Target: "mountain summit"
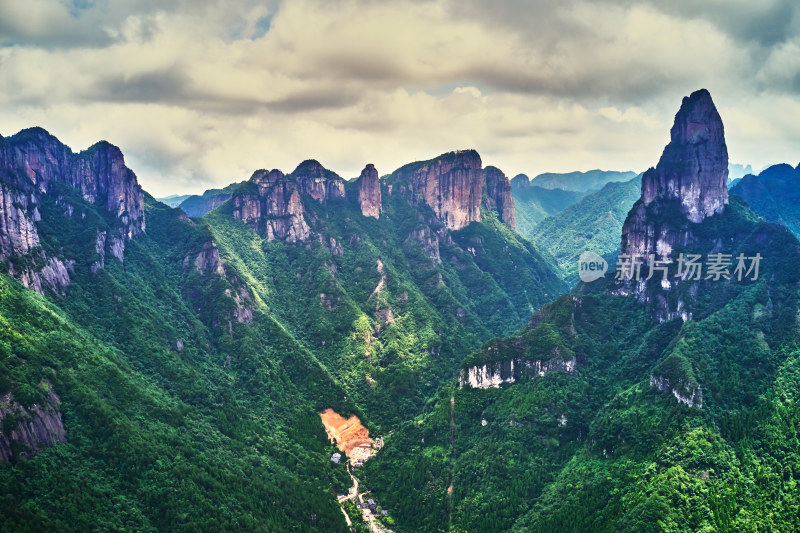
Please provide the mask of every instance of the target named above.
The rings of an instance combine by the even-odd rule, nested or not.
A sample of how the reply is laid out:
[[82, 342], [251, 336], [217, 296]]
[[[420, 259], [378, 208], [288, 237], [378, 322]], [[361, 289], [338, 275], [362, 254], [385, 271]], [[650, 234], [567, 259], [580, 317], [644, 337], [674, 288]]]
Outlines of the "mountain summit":
[[687, 222], [697, 223], [714, 214], [721, 212], [729, 200], [726, 186], [728, 171], [728, 155], [721, 118], [708, 91], [701, 89], [684, 98], [671, 130], [671, 140], [664, 150], [657, 166], [646, 171], [642, 178], [642, 195], [629, 214], [623, 227], [621, 247], [622, 254], [645, 256], [654, 253], [661, 258], [669, 256], [675, 244], [687, 244], [689, 237]]

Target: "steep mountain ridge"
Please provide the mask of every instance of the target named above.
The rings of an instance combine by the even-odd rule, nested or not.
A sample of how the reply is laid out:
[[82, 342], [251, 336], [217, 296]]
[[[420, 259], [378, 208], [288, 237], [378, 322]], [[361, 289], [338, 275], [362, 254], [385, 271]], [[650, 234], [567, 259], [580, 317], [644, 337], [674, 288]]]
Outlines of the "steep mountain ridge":
[[585, 193], [596, 191], [600, 189], [608, 183], [615, 182], [625, 182], [636, 177], [636, 173], [629, 171], [605, 171], [597, 169], [584, 172], [579, 171], [563, 173], [545, 173], [537, 175], [531, 180], [531, 184], [535, 186], [547, 189], [556, 189], [580, 192]]
[[141, 235], [145, 230], [144, 203], [143, 192], [131, 170], [126, 167], [122, 153], [117, 147], [102, 141], [77, 155], [42, 128], [31, 128], [6, 138], [0, 137], [0, 258], [7, 263], [9, 273], [21, 281], [24, 285], [40, 292], [51, 290], [61, 293], [69, 284], [75, 257], [62, 257], [62, 249], [44, 249], [37, 225], [42, 216], [40, 207], [45, 196], [54, 198], [62, 211], [62, 217], [85, 216], [60, 193], [65, 187], [77, 190], [85, 201], [99, 207], [109, 222], [108, 227], [96, 234], [97, 253], [103, 256], [107, 253], [123, 261], [126, 241]]
[[800, 236], [800, 180], [800, 164], [795, 168], [787, 164], [778, 164], [770, 167], [761, 172], [758, 176], [746, 175], [730, 189], [730, 194], [742, 197], [753, 211], [771, 222], [782, 224], [791, 230], [796, 236]]
[[[0, 237], [11, 273], [47, 272], [30, 258], [39, 253], [63, 266], [69, 280], [56, 291], [43, 284], [39, 295], [0, 273], [0, 392], [2, 419], [0, 486], [7, 496], [2, 503], [0, 529], [87, 530], [101, 516], [103, 528], [145, 531], [209, 528], [220, 530], [344, 530], [346, 526], [333, 496], [350, 485], [343, 465], [334, 465], [319, 413], [330, 408], [346, 417], [356, 414], [370, 432], [379, 436], [420, 410], [430, 393], [455, 373], [463, 357], [493, 335], [506, 334], [521, 326], [534, 310], [566, 290], [549, 263], [499, 219], [501, 211], [508, 221], [513, 207], [504, 175], [493, 173], [491, 203], [482, 183], [477, 208], [481, 219], [456, 230], [445, 226], [457, 216], [449, 212], [440, 220], [432, 208], [394, 190], [368, 165], [359, 179], [348, 183], [313, 160], [304, 161], [292, 174], [257, 170], [249, 180], [222, 190], [228, 195], [202, 218], [192, 219], [144, 194], [116, 151], [104, 143], [78, 156], [50, 137], [27, 146], [0, 178], [0, 183], [15, 199], [5, 201]], [[16, 142], [29, 141], [27, 133], [13, 142], [3, 138], [4, 153], [15, 154]], [[36, 181], [24, 172], [27, 163]]]
[[[463, 360], [460, 378], [444, 384], [425, 412], [385, 440], [383, 452], [366, 466], [370, 487], [383, 504], [397, 511], [398, 531], [595, 531], [599, 532], [797, 530], [800, 501], [794, 488], [800, 456], [797, 426], [800, 410], [786, 392], [800, 386], [798, 336], [800, 243], [787, 229], [760, 220], [734, 196], [729, 200], [720, 189], [727, 163], [721, 126], [705, 90], [685, 99], [662, 163], [642, 179], [642, 197], [630, 211], [621, 242], [622, 253], [652, 252], [674, 257], [681, 253], [762, 255], [760, 277], [685, 280], [674, 286], [675, 264], [669, 268], [669, 288], [661, 285], [661, 276], [641, 286], [632, 280], [583, 282], [574, 291], [543, 307], [523, 330], [508, 338], [492, 340]], [[664, 314], [681, 300], [688, 313]]]
[[474, 150], [463, 150], [448, 153], [427, 161], [411, 163], [396, 170], [388, 177], [387, 182], [390, 187], [406, 197], [412, 205], [424, 204], [432, 209], [437, 219], [448, 229], [460, 229], [474, 221], [480, 223], [484, 194], [490, 204], [487, 208], [497, 210], [500, 220], [515, 229], [516, 221], [510, 181], [500, 170], [494, 167], [483, 169], [480, 155]]

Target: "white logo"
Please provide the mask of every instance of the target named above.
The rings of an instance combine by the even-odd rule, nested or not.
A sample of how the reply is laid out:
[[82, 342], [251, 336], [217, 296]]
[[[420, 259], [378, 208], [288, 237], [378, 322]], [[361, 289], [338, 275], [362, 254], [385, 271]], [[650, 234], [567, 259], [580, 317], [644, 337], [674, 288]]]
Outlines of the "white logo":
[[584, 251], [580, 256], [578, 260], [578, 271], [581, 281], [588, 283], [603, 277], [608, 269], [608, 263], [603, 257], [592, 251]]

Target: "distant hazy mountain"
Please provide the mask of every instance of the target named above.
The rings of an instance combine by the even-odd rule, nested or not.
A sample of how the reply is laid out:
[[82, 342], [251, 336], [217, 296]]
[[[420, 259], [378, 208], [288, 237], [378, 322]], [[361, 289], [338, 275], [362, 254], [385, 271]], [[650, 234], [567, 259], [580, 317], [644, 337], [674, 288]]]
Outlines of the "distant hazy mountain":
[[728, 177], [729, 183], [740, 179], [749, 174], [753, 174], [753, 170], [751, 165], [747, 165], [735, 164], [732, 163], [728, 165], [729, 174]]
[[730, 189], [730, 193], [738, 195], [745, 199], [751, 209], [769, 221], [779, 223], [787, 227], [796, 235], [800, 236], [800, 165], [795, 168], [787, 164], [780, 164], [769, 167], [757, 176], [751, 174], [744, 177]]
[[157, 200], [173, 208], [179, 205], [185, 200], [192, 195], [180, 195], [174, 194], [161, 198], [157, 198]]
[[517, 228], [522, 235], [529, 237], [536, 225], [549, 216], [558, 212], [580, 200], [586, 193], [561, 189], [549, 189], [533, 185], [529, 178], [524, 174], [519, 174], [511, 180], [512, 191], [515, 205]]
[[238, 184], [233, 184], [221, 189], [210, 189], [206, 191], [201, 195], [190, 195], [177, 205], [190, 217], [201, 217], [226, 202], [231, 196], [232, 192]]
[[618, 171], [603, 171], [598, 169], [584, 172], [554, 173], [544, 173], [537, 176], [533, 179], [532, 184], [547, 189], [559, 189], [583, 192], [589, 192], [601, 189], [606, 183], [613, 182], [621, 182], [628, 181], [637, 175], [635, 172], [626, 171], [622, 172]]
[[591, 250], [609, 259], [618, 253], [622, 225], [630, 209], [639, 196], [641, 180], [638, 176], [628, 181], [608, 183], [599, 191], [586, 195], [578, 202], [543, 220], [530, 232], [524, 235], [534, 241], [538, 249], [546, 251], [554, 257], [563, 274], [565, 280], [572, 285], [578, 282], [577, 269], [577, 259], [584, 250]]

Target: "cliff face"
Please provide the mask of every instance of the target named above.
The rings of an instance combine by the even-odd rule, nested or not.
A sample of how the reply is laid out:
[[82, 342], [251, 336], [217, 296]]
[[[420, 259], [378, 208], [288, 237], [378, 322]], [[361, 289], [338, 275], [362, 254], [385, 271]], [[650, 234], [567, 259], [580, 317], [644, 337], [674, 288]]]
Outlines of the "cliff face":
[[516, 220], [515, 207], [510, 180], [506, 175], [496, 167], [490, 166], [484, 169], [485, 176], [486, 200], [488, 208], [497, 212], [501, 220], [512, 228], [516, 230]]
[[[497, 211], [501, 220], [513, 228], [517, 225], [510, 182], [502, 172], [494, 167], [483, 169], [480, 156], [474, 149], [447, 153], [429, 161], [407, 165], [395, 171], [394, 176], [399, 183], [400, 190], [404, 192], [412, 205], [423, 203], [432, 208], [438, 220], [449, 229], [458, 230], [473, 222], [481, 222], [481, 206]], [[487, 204], [481, 204], [485, 193]]]
[[576, 361], [574, 357], [569, 359], [531, 360], [516, 358], [504, 361], [495, 361], [462, 369], [459, 376], [459, 387], [479, 388], [481, 389], [497, 387], [504, 383], [514, 383], [522, 379], [541, 377], [550, 372], [555, 371], [570, 373], [574, 371]]
[[264, 231], [269, 241], [281, 239], [291, 242], [307, 240], [310, 235], [310, 229], [303, 215], [304, 211], [301, 199], [300, 191], [307, 186], [322, 200], [329, 195], [329, 188], [325, 180], [317, 181], [313, 178], [306, 180], [298, 180], [290, 176], [285, 176], [279, 169], [270, 171], [256, 171], [249, 181], [255, 185], [255, 191], [251, 193], [237, 194], [233, 196], [233, 216], [249, 224], [258, 231]]
[[623, 227], [621, 246], [622, 253], [643, 256], [654, 252], [659, 258], [668, 258], [676, 244], [686, 245], [691, 237], [690, 223], [699, 223], [707, 217], [722, 211], [728, 202], [727, 182], [728, 168], [728, 157], [723, 125], [709, 93], [704, 88], [684, 98], [671, 131], [671, 140], [665, 149], [657, 166], [648, 170], [642, 177], [642, 195], [630, 212]]
[[[37, 225], [41, 218], [39, 207], [45, 199], [61, 202], [62, 198], [54, 191], [58, 184], [68, 185], [80, 191], [82, 197], [116, 219], [113, 233], [98, 235], [97, 243], [104, 247], [98, 251], [102, 259], [91, 266], [93, 271], [103, 267], [106, 250], [122, 260], [126, 241], [145, 231], [143, 192], [133, 172], [126, 168], [121, 150], [106, 142], [100, 142], [83, 152], [76, 154], [41, 127], [24, 130], [9, 138], [0, 138], [0, 258], [9, 262], [9, 272], [30, 288], [42, 293], [47, 287], [59, 293], [69, 284], [70, 261], [46, 256], [41, 248]], [[63, 202], [63, 216], [73, 216], [74, 207]]]
[[481, 221], [480, 206], [485, 181], [480, 155], [473, 150], [448, 153], [423, 164], [410, 164], [396, 171], [395, 175], [406, 183], [400, 187], [405, 190], [412, 205], [423, 203], [431, 207], [439, 220], [449, 229], [460, 229], [473, 221]]
[[58, 396], [51, 390], [47, 401], [42, 404], [35, 404], [26, 408], [15, 401], [10, 393], [0, 394], [0, 461], [6, 462], [19, 457], [29, 458], [45, 448], [66, 440], [66, 433], [62, 423], [61, 414], [59, 409], [60, 403]]
[[24, 188], [32, 183], [38, 191], [46, 194], [56, 182], [67, 184], [81, 191], [85, 200], [116, 216], [124, 226], [126, 235], [130, 238], [143, 232], [145, 228], [144, 211], [144, 195], [134, 173], [125, 166], [123, 154], [118, 148], [104, 141], [97, 143], [85, 151], [75, 154], [65, 145], [41, 128], [32, 128], [0, 141], [0, 168], [4, 174], [3, 179], [15, 186]]
[[722, 210], [723, 206], [728, 203], [727, 181], [728, 173], [728, 155], [724, 137], [724, 129], [721, 118], [707, 90], [702, 89], [684, 98], [671, 130], [671, 141], [666, 147], [656, 168], [645, 173], [642, 180], [642, 201], [646, 206], [657, 200], [674, 199], [679, 201], [681, 211], [691, 221], [696, 223]]
[[39, 221], [40, 217], [37, 205], [37, 199], [34, 193], [24, 193], [9, 188], [0, 182], [0, 253], [4, 257], [26, 255], [39, 246], [39, 238], [35, 223]]
[[289, 176], [278, 170], [267, 171], [263, 170], [256, 171], [248, 182], [253, 185], [245, 192], [240, 192], [233, 195], [233, 216], [251, 225], [256, 231], [264, 232], [268, 240], [280, 239], [289, 242], [307, 241], [311, 235], [311, 229], [306, 218], [307, 210], [303, 203], [306, 197], [321, 204], [325, 204], [345, 198], [345, 187], [343, 179], [314, 160], [303, 161]]
[[377, 171], [373, 164], [368, 164], [361, 173], [356, 182], [358, 201], [363, 215], [379, 218], [382, 209], [380, 183]]
[[[722, 122], [709, 93], [704, 88], [683, 99], [671, 131], [671, 140], [665, 149], [658, 165], [643, 174], [641, 196], [628, 214], [622, 229], [621, 257], [633, 257], [644, 265], [637, 279], [628, 279], [617, 282], [616, 294], [634, 294], [642, 303], [655, 302], [655, 313], [660, 322], [679, 317], [685, 320], [692, 318], [691, 306], [696, 300], [697, 285], [691, 285], [687, 294], [671, 298], [667, 296], [682, 280], [674, 273], [666, 278], [661, 277], [659, 285], [648, 284], [645, 280], [647, 273], [648, 256], [652, 254], [656, 260], [675, 264], [678, 259], [674, 251], [677, 246], [700, 246], [711, 250], [716, 244], [698, 242], [697, 225], [708, 217], [723, 211], [728, 202], [727, 182], [728, 158]], [[629, 269], [628, 278], [633, 277]]]

